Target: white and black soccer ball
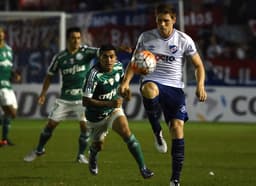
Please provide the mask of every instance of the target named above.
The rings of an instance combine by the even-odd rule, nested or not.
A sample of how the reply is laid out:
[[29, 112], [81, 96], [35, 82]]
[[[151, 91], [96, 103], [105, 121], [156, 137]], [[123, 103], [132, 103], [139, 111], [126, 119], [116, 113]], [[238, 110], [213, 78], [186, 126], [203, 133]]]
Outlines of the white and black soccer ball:
[[135, 53], [131, 62], [131, 66], [134, 72], [134, 73], [142, 75], [146, 75], [153, 72], [155, 70], [156, 66], [156, 62], [157, 62], [155, 57], [154, 54], [147, 50], [142, 50]]

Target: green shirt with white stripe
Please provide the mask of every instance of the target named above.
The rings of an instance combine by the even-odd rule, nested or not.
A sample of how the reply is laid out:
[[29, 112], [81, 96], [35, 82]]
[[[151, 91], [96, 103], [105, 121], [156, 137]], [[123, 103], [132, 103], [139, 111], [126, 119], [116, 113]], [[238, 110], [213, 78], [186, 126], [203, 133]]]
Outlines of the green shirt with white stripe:
[[6, 88], [8, 89], [12, 89], [11, 80], [13, 64], [13, 53], [11, 47], [6, 44], [5, 43], [4, 47], [0, 48], [0, 89]]
[[81, 100], [82, 98], [82, 89], [86, 74], [90, 68], [91, 66], [91, 62], [93, 58], [97, 57], [98, 52], [98, 48], [89, 47], [85, 45], [86, 46], [81, 46], [77, 52], [73, 54], [69, 53], [68, 50], [61, 51], [61, 52], [54, 56], [53, 60], [48, 68], [48, 74], [50, 75], [54, 75], [58, 73], [59, 71], [61, 74], [61, 82], [62, 80], [61, 93], [60, 98], [66, 100], [70, 101], [74, 101]]
[[[112, 72], [101, 72], [100, 70], [99, 63], [97, 64], [88, 72], [85, 85], [83, 89], [83, 96], [86, 97], [104, 101], [113, 100], [117, 99], [119, 95], [118, 94], [118, 88], [120, 84], [121, 79], [123, 78], [124, 72], [123, 67], [121, 62], [117, 61], [114, 66]], [[94, 122], [100, 121], [110, 114], [113, 110], [113, 108], [105, 107], [99, 107], [87, 106], [86, 108], [86, 112], [85, 112], [87, 120]]]

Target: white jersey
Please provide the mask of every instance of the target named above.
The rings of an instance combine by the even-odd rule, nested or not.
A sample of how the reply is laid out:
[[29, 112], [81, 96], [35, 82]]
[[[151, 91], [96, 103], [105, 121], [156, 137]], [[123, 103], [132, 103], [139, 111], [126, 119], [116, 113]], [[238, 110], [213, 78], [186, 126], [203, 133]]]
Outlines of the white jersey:
[[136, 50], [148, 50], [152, 52], [156, 57], [157, 61], [157, 65], [155, 71], [143, 77], [142, 81], [151, 80], [155, 81], [161, 84], [178, 88], [184, 88], [183, 75], [184, 55], [188, 55], [192, 56], [197, 52], [195, 44], [191, 37], [184, 33], [175, 29], [174, 29], [172, 34], [167, 38], [162, 38], [159, 33], [157, 29], [153, 29], [142, 33], [139, 38], [137, 43]]

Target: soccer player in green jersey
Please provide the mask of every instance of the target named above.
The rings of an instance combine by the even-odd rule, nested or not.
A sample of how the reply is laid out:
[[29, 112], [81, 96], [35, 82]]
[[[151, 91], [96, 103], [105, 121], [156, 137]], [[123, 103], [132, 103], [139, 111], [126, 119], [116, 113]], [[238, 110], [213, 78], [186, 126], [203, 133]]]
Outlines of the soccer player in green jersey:
[[38, 101], [39, 104], [44, 104], [46, 94], [51, 82], [52, 77], [59, 72], [61, 73], [62, 77], [62, 83], [60, 97], [56, 99], [56, 101], [51, 110], [49, 114], [49, 118], [48, 122], [43, 130], [40, 135], [39, 141], [37, 147], [30, 153], [24, 157], [24, 161], [29, 162], [34, 160], [45, 152], [45, 145], [51, 137], [54, 130], [59, 123], [69, 117], [72, 112], [76, 118], [80, 123], [80, 131], [81, 131], [78, 142], [79, 144], [79, 148], [77, 156], [77, 161], [80, 163], [89, 163], [84, 155], [87, 144], [89, 140], [89, 135], [86, 129], [85, 123], [86, 119], [84, 115], [84, 109], [82, 105], [82, 87], [84, 82], [84, 78], [87, 72], [90, 67], [90, 63], [93, 58], [97, 56], [98, 48], [96, 48], [85, 46], [81, 46], [81, 32], [80, 28], [72, 27], [67, 30], [67, 49], [62, 51], [56, 55], [54, 57], [49, 67], [48, 68], [48, 72], [45, 78], [40, 95]]
[[5, 32], [4, 28], [0, 27], [0, 105], [3, 111], [3, 114], [1, 118], [2, 130], [2, 138], [0, 142], [0, 147], [2, 147], [8, 145], [13, 145], [13, 144], [8, 137], [10, 126], [10, 121], [16, 117], [17, 109], [17, 102], [16, 97], [11, 84], [11, 80], [20, 81], [21, 78], [19, 74], [16, 73], [13, 69], [13, 55], [12, 48], [5, 43]]
[[92, 143], [90, 147], [89, 160], [89, 169], [92, 174], [97, 175], [98, 173], [97, 158], [98, 152], [102, 150], [103, 143], [109, 128], [111, 128], [118, 133], [127, 145], [130, 152], [137, 162], [141, 175], [145, 178], [150, 178], [155, 174], [145, 166], [142, 150], [139, 143], [134, 134], [130, 130], [127, 119], [122, 108], [123, 99], [118, 94], [118, 88], [121, 80], [124, 74], [123, 65], [117, 60], [116, 49], [111, 45], [103, 45], [100, 50], [99, 62], [90, 70], [86, 76], [86, 82], [83, 89], [83, 104], [86, 108], [85, 114], [87, 119], [87, 123], [86, 125], [90, 131]]

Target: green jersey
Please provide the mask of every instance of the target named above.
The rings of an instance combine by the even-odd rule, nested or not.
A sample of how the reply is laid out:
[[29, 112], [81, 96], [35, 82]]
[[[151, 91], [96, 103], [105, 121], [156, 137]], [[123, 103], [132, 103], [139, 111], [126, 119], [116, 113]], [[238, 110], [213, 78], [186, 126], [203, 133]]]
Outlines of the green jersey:
[[60, 98], [65, 100], [72, 101], [81, 100], [82, 98], [82, 89], [84, 82], [86, 74], [88, 71], [90, 67], [90, 63], [93, 58], [97, 56], [98, 50], [98, 48], [96, 48], [85, 46], [81, 46], [77, 52], [73, 54], [69, 53], [68, 50], [61, 51], [59, 54], [55, 55], [48, 69], [48, 74], [50, 75], [54, 75], [60, 72], [62, 77], [61, 82], [62, 80], [61, 93]]
[[12, 89], [11, 83], [10, 79], [11, 80], [13, 64], [13, 53], [11, 47], [10, 47], [6, 44], [5, 43], [4, 47], [0, 48], [0, 89], [4, 88], [11, 89]]
[[[102, 100], [104, 101], [117, 99], [118, 97], [118, 88], [120, 84], [121, 79], [123, 78], [124, 72], [122, 64], [118, 61], [117, 61], [114, 66], [112, 72], [101, 72], [99, 65], [100, 64], [97, 64], [88, 72], [85, 85], [83, 89], [84, 95], [82, 96], [98, 100]], [[114, 108], [104, 107], [99, 107], [87, 106], [86, 108], [86, 112], [85, 112], [87, 120], [94, 122], [96, 122], [102, 120], [112, 112]]]

